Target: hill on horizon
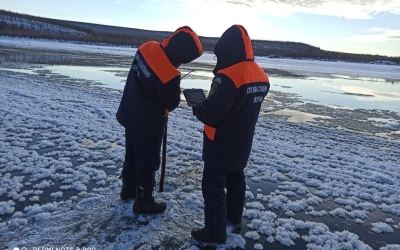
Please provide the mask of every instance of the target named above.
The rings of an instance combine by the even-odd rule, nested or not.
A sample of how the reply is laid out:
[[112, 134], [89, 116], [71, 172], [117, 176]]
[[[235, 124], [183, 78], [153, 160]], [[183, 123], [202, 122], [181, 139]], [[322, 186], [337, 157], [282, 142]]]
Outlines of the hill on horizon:
[[[0, 9], [0, 36], [24, 37], [65, 40], [92, 43], [102, 43], [137, 47], [146, 41], [153, 40], [161, 42], [164, 38], [170, 35], [174, 31], [157, 31], [89, 23], [46, 18], [17, 13]], [[377, 55], [358, 54], [346, 53], [322, 50], [318, 47], [303, 43], [298, 42], [284, 41], [252, 40], [252, 43], [255, 56], [295, 58], [301, 59], [305, 58], [323, 60], [336, 60], [360, 62], [395, 64], [400, 64], [400, 57], [392, 57]], [[218, 40], [216, 37], [208, 37], [200, 36], [204, 51], [213, 51], [215, 45]]]

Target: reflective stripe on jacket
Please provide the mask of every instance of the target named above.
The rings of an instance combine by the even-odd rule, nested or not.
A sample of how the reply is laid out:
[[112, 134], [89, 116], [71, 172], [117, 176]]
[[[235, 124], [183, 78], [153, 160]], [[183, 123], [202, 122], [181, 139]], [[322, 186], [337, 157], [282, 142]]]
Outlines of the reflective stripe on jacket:
[[204, 100], [198, 108], [196, 115], [198, 119], [204, 123], [203, 160], [208, 163], [214, 166], [219, 166], [221, 169], [234, 171], [245, 167], [251, 150], [255, 127], [259, 114], [262, 103], [269, 90], [269, 79], [265, 72], [254, 62], [245, 61], [220, 71], [214, 76], [221, 79], [221, 83], [217, 90], [210, 96]]
[[198, 105], [194, 107], [193, 112], [200, 121], [204, 123], [203, 156], [203, 160], [208, 164], [225, 171], [234, 171], [242, 169], [246, 167], [251, 150], [256, 123], [260, 112], [261, 105], [270, 88], [269, 80], [267, 75], [253, 59], [253, 52], [250, 39], [242, 26], [234, 25], [223, 34], [216, 45], [214, 51], [218, 59], [216, 68], [214, 71], [215, 76], [213, 80], [213, 84], [217, 82], [218, 87], [214, 88], [212, 93]]
[[199, 38], [190, 28], [185, 26], [180, 28], [164, 40], [162, 44], [155, 41], [150, 41], [141, 45], [135, 54], [133, 62], [128, 75], [122, 97], [116, 116], [118, 122], [132, 133], [147, 136], [154, 136], [159, 137], [163, 135], [164, 130], [167, 120], [167, 114], [175, 109], [180, 104], [180, 77], [181, 73], [177, 70], [176, 66], [180, 64], [189, 62], [197, 58], [203, 53]]

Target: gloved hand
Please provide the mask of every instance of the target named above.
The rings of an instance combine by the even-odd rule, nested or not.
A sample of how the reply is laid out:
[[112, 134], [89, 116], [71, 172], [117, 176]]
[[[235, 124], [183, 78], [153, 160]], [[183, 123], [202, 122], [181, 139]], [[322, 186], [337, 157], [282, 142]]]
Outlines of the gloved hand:
[[200, 104], [200, 102], [196, 103], [192, 106], [192, 111], [193, 115], [197, 116], [196, 115], [197, 111]]

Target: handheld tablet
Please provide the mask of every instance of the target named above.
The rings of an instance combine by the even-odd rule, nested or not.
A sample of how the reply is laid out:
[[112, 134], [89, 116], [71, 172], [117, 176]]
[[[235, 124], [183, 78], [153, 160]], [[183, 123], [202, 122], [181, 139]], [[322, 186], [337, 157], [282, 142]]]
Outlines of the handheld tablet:
[[202, 101], [205, 97], [204, 91], [201, 89], [195, 89], [191, 88], [193, 89], [187, 89], [183, 90], [184, 95], [186, 100], [188, 104], [188, 106], [193, 106], [197, 103]]

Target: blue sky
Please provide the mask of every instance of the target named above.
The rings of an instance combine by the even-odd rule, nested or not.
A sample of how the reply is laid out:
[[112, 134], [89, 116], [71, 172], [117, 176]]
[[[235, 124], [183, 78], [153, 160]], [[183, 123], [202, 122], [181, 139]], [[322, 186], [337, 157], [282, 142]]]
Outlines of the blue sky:
[[305, 0], [301, 1], [279, 0], [173, 0], [166, 1], [156, 0], [100, 0], [0, 0], [1, 9], [44, 17], [60, 19], [153, 30], [172, 31], [183, 25], [190, 25], [199, 35], [218, 37], [229, 27], [234, 24], [241, 24], [247, 29], [251, 38], [256, 39], [301, 42], [326, 50], [355, 53], [374, 54], [393, 56], [400, 56], [400, 0]]

